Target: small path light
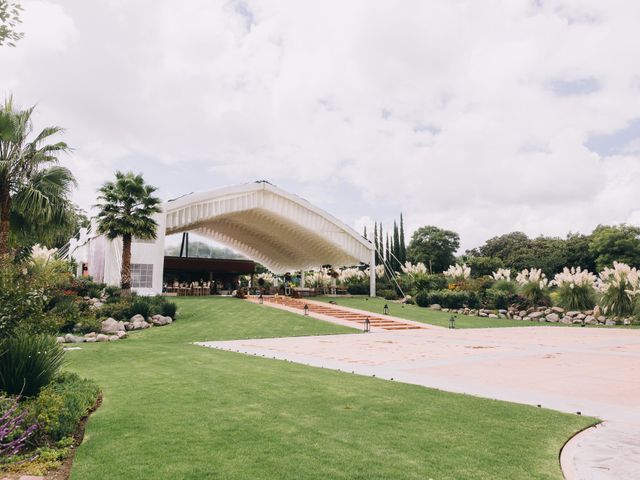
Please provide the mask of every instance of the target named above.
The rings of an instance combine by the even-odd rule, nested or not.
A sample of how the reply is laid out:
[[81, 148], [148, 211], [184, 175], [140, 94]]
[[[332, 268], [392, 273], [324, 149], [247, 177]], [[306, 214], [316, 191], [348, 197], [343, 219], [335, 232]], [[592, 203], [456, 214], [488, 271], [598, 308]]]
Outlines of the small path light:
[[308, 304], [305, 304], [303, 308], [304, 310], [304, 316], [308, 316], [309, 314], [309, 308]]
[[366, 333], [370, 332], [370, 321], [368, 315], [365, 319], [364, 324], [364, 332]]
[[389, 313], [389, 309], [388, 304], [385, 304], [383, 308], [383, 313], [386, 315], [390, 314]]
[[262, 292], [259, 296], [259, 304], [263, 304], [264, 302], [264, 298]]
[[449, 328], [451, 329], [455, 329], [455, 322], [457, 317], [452, 315], [449, 320]]
[[585, 318], [582, 318], [581, 321], [581, 327], [585, 327], [586, 323], [585, 322]]

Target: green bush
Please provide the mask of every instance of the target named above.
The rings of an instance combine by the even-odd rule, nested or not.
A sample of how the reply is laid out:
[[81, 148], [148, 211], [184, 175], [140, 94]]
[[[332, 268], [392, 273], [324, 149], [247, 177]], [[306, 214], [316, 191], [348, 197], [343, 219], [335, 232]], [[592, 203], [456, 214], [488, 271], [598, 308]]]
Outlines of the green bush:
[[377, 292], [377, 296], [383, 298], [387, 300], [395, 300], [399, 298], [399, 297], [395, 290], [391, 289], [384, 289]]
[[129, 319], [134, 316], [139, 314], [146, 319], [152, 315], [151, 310], [151, 302], [148, 297], [133, 297], [133, 300], [126, 314], [126, 318]]
[[414, 279], [415, 285], [417, 291], [429, 291], [447, 289], [448, 282], [445, 276], [441, 274], [416, 274]]
[[579, 311], [592, 309], [595, 305], [595, 288], [591, 285], [579, 285], [571, 283], [564, 283], [558, 287], [556, 292], [557, 304], [567, 310], [575, 310]]
[[22, 395], [26, 397], [36, 396], [42, 388], [49, 384], [64, 362], [64, 352], [62, 347], [57, 343], [55, 338], [44, 334], [30, 334], [23, 332], [19, 332], [12, 337], [6, 338], [0, 341], [0, 390], [12, 395]]
[[533, 305], [538, 306], [550, 306], [551, 302], [549, 294], [548, 289], [540, 286], [539, 282], [535, 281], [524, 283], [526, 284], [520, 286], [520, 295], [528, 299]]
[[78, 320], [78, 321], [74, 326], [73, 331], [83, 334], [91, 332], [100, 332], [102, 327], [101, 320], [94, 317], [85, 317]]
[[354, 295], [364, 295], [369, 294], [369, 285], [361, 283], [354, 283], [349, 285], [348, 284], [347, 290], [349, 294]]
[[177, 312], [177, 304], [173, 302], [167, 301], [165, 301], [162, 305], [160, 314], [164, 316], [168, 316], [175, 320]]
[[491, 288], [484, 291], [481, 304], [484, 308], [493, 309], [506, 309], [512, 304], [514, 295], [507, 291], [502, 290], [495, 288]]
[[36, 436], [36, 441], [40, 445], [56, 442], [74, 433], [79, 421], [85, 416], [94, 405], [99, 395], [99, 387], [90, 380], [80, 378], [76, 373], [65, 373], [57, 376], [47, 387], [43, 388], [39, 395], [28, 403], [28, 407], [30, 418], [37, 422], [39, 426]]
[[449, 290], [443, 289], [445, 290], [431, 291], [423, 291], [418, 293], [415, 300], [417, 305], [424, 307], [434, 304], [438, 304], [445, 308], [462, 308], [466, 307], [471, 308], [478, 308], [480, 304], [477, 293], [469, 291]]
[[516, 294], [517, 290], [517, 286], [515, 282], [510, 281], [506, 280], [497, 280], [491, 288], [500, 291], [506, 292], [512, 294]]

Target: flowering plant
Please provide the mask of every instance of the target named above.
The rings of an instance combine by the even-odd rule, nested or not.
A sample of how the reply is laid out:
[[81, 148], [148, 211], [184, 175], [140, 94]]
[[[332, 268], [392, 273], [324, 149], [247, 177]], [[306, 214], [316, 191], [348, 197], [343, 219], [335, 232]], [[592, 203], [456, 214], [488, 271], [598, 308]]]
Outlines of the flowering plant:
[[0, 403], [9, 405], [0, 417], [0, 455], [10, 457], [17, 454], [24, 446], [29, 437], [31, 437], [38, 427], [37, 422], [24, 428], [25, 419], [28, 412], [26, 408], [19, 412], [19, 397], [15, 397], [7, 402], [8, 399], [0, 398]]
[[506, 281], [510, 281], [511, 279], [511, 269], [499, 268], [496, 272], [492, 272], [492, 276], [494, 280], [499, 281], [503, 280]]
[[569, 310], [584, 310], [593, 308], [595, 304], [595, 292], [596, 276], [587, 270], [583, 270], [579, 267], [574, 267], [570, 268], [565, 267], [561, 273], [556, 274], [551, 284], [558, 286], [558, 302], [560, 306]]
[[415, 265], [408, 261], [404, 265], [400, 266], [403, 273], [412, 275], [419, 274], [427, 274], [427, 268], [423, 263], [419, 262]]
[[446, 277], [448, 277], [457, 282], [466, 280], [466, 279], [470, 278], [471, 272], [471, 268], [465, 264], [461, 265], [457, 264], [456, 265], [452, 265], [444, 272], [443, 272]]
[[520, 287], [521, 294], [535, 305], [546, 304], [550, 304], [548, 292], [549, 281], [544, 273], [539, 269], [532, 268], [531, 270], [525, 269], [518, 273], [516, 277], [516, 281]]
[[599, 278], [596, 283], [596, 287], [601, 294], [601, 298], [600, 303], [603, 308], [603, 311], [616, 317], [622, 317], [633, 314], [637, 299], [640, 294], [640, 273], [636, 268], [632, 268], [628, 265], [623, 263], [614, 262], [613, 268], [606, 268], [599, 274]]

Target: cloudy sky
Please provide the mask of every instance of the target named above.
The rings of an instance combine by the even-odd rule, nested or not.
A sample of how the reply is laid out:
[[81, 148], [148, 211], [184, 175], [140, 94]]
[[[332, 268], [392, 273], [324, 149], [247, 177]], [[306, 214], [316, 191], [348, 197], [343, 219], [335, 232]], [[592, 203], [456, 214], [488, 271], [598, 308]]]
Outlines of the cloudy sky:
[[640, 222], [640, 2], [633, 0], [517, 0], [321, 1], [106, 0], [22, 1], [25, 38], [14, 48], [0, 47], [0, 95], [10, 95], [22, 106], [37, 104], [36, 128], [51, 124], [67, 127], [65, 138], [75, 151], [63, 160], [80, 180], [76, 201], [86, 209], [95, 202], [95, 189], [119, 168], [142, 172], [164, 198], [262, 178], [306, 198], [357, 228], [376, 219], [389, 223], [403, 210], [409, 231], [428, 223], [459, 231], [464, 249], [474, 247], [493, 235], [518, 230], [531, 234], [565, 235], [569, 231], [589, 232], [597, 223]]

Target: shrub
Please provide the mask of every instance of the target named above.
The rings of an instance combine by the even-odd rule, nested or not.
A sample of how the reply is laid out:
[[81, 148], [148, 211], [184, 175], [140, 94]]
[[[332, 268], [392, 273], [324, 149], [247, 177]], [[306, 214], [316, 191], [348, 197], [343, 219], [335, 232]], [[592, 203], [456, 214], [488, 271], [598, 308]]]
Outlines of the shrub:
[[73, 331], [83, 334], [91, 332], [100, 332], [102, 327], [101, 320], [94, 317], [86, 317], [79, 319], [73, 327]]
[[150, 301], [147, 297], [142, 297], [132, 296], [133, 300], [128, 310], [126, 310], [126, 319], [129, 319], [134, 316], [139, 314], [146, 319], [151, 316], [151, 308]]
[[431, 275], [426, 274], [422, 275], [415, 275], [415, 284], [417, 291], [422, 291], [439, 290], [447, 288], [448, 281], [444, 275], [438, 274], [433, 274]]
[[517, 288], [516, 284], [510, 280], [500, 279], [502, 280], [497, 280], [491, 288], [499, 291], [506, 292], [510, 294], [516, 294]]
[[557, 295], [557, 304], [562, 307], [568, 310], [583, 310], [592, 309], [595, 305], [595, 287], [596, 277], [591, 273], [578, 267], [569, 269], [565, 267], [561, 273], [556, 274], [553, 283], [558, 286]]
[[483, 295], [482, 304], [484, 308], [493, 309], [506, 309], [511, 305], [514, 295], [506, 291], [501, 290], [493, 288], [490, 288], [485, 291]]
[[177, 304], [173, 302], [167, 301], [165, 301], [162, 305], [161, 309], [160, 314], [164, 316], [168, 316], [175, 320], [177, 312]]
[[476, 292], [466, 291], [445, 290], [447, 289], [428, 292], [419, 292], [416, 296], [415, 300], [418, 305], [424, 307], [434, 304], [438, 304], [446, 308], [461, 308], [465, 307], [472, 308], [477, 308], [479, 305], [479, 300]]
[[601, 293], [600, 304], [603, 308], [603, 311], [607, 314], [620, 318], [632, 315], [637, 307], [637, 299], [640, 294], [640, 273], [637, 269], [625, 264], [614, 262], [613, 268], [606, 268], [599, 274], [600, 278], [598, 288]]
[[99, 387], [90, 380], [80, 378], [76, 373], [65, 373], [55, 377], [53, 381], [41, 391], [39, 395], [28, 404], [31, 419], [39, 424], [39, 429], [36, 436], [36, 442], [40, 445], [56, 442], [68, 436], [73, 434], [79, 421], [85, 416], [94, 405], [99, 395]]
[[129, 320], [128, 314], [133, 302], [133, 297], [123, 297], [115, 301], [106, 303], [95, 311], [96, 318], [106, 318], [111, 317], [117, 320]]
[[377, 292], [377, 296], [383, 298], [387, 300], [395, 300], [399, 298], [397, 293], [395, 290], [391, 289], [384, 289]]
[[13, 395], [20, 394], [27, 397], [37, 395], [42, 388], [49, 384], [62, 365], [64, 358], [64, 352], [61, 346], [57, 343], [55, 338], [44, 334], [30, 335], [24, 332], [20, 332], [14, 336], [3, 339], [0, 343], [0, 390]]
[[533, 305], [550, 305], [550, 299], [548, 291], [548, 280], [545, 275], [540, 269], [532, 268], [531, 271], [526, 269], [520, 272], [517, 276], [517, 281], [520, 286], [520, 294], [528, 299]]
[[369, 293], [369, 286], [365, 284], [359, 283], [355, 283], [348, 285], [347, 290], [349, 294], [356, 295], [365, 295]]

